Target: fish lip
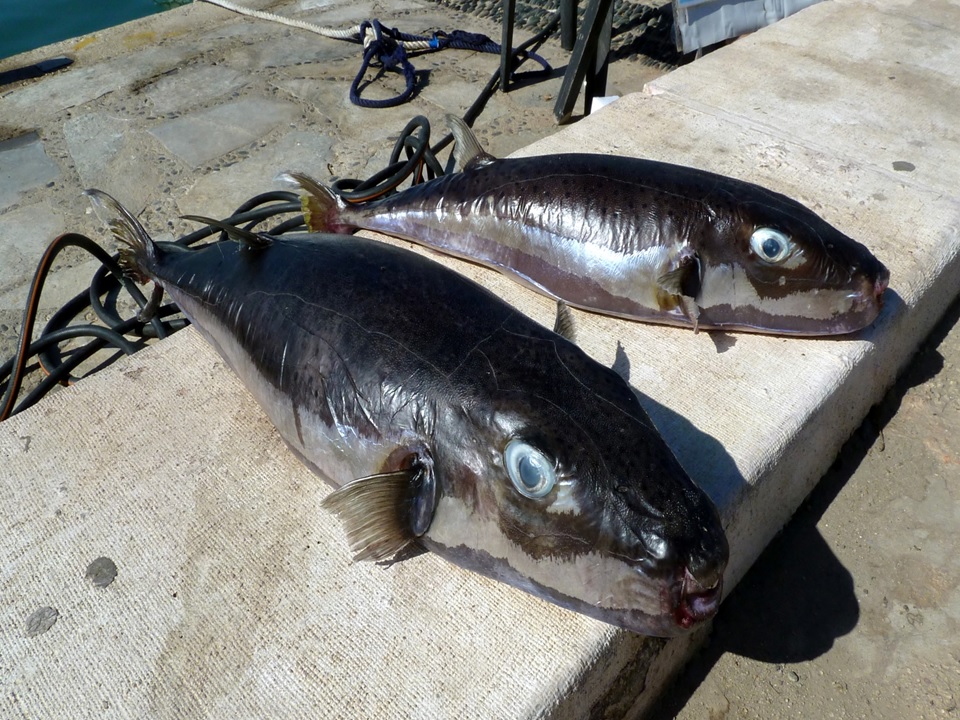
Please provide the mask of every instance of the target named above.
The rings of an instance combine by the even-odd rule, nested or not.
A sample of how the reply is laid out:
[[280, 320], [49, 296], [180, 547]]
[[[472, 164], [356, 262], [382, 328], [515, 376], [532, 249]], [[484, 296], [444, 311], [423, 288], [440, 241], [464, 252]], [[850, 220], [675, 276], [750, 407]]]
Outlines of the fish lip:
[[872, 277], [860, 277], [856, 287], [847, 294], [847, 298], [851, 304], [850, 309], [831, 324], [829, 332], [816, 334], [847, 334], [861, 330], [873, 323], [880, 314], [884, 306], [884, 294], [889, 286], [889, 271], [883, 270]]
[[717, 577], [714, 583], [706, 586], [699, 581], [690, 573], [689, 569], [684, 567], [678, 582], [674, 584], [674, 589], [677, 596], [673, 612], [674, 621], [682, 629], [689, 630], [713, 617], [717, 613], [722, 595], [723, 580], [721, 576]]

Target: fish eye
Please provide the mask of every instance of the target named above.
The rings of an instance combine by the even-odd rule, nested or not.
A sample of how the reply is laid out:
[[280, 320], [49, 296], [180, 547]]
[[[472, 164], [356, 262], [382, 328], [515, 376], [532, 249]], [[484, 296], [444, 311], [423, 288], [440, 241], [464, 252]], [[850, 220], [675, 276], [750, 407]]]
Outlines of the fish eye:
[[529, 498], [542, 498], [550, 492], [556, 483], [556, 474], [553, 464], [543, 453], [521, 439], [513, 439], [507, 445], [503, 454], [507, 471], [512, 482], [519, 493]]
[[750, 239], [750, 248], [763, 260], [775, 264], [783, 261], [789, 257], [793, 248], [793, 243], [787, 235], [773, 228], [762, 227], [755, 230]]

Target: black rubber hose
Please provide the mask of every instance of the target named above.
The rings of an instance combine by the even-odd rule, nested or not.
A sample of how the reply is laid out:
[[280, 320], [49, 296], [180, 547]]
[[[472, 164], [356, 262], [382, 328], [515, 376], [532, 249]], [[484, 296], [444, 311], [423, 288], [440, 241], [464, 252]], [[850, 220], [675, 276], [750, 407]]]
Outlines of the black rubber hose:
[[[56, 369], [43, 379], [17, 406], [14, 412], [18, 413], [34, 404], [48, 392], [55, 385], [66, 381], [71, 370], [104, 346], [111, 345], [127, 355], [131, 355], [139, 349], [115, 330], [95, 325], [77, 325], [62, 329], [41, 338], [30, 345], [27, 356], [37, 355], [43, 350], [66, 340], [82, 337], [91, 337], [96, 339], [76, 353], [59, 363]], [[2, 377], [9, 363], [0, 368], [0, 377]]]
[[[168, 302], [147, 325], [134, 318], [124, 321], [114, 307], [108, 307], [100, 298], [116, 293], [121, 287], [127, 290], [141, 309], [147, 304], [147, 299], [131, 280], [123, 276], [116, 259], [87, 237], [73, 232], [58, 237], [48, 248], [38, 265], [24, 311], [20, 341], [13, 357], [0, 367], [0, 422], [13, 414], [28, 358], [36, 355], [47, 376], [17, 407], [17, 411], [34, 403], [55, 384], [73, 380], [70, 371], [109, 343], [128, 354], [137, 348], [122, 335], [135, 331], [142, 340], [149, 337], [162, 338], [189, 324], [186, 319], [161, 320], [180, 311]], [[443, 168], [436, 157], [453, 139], [449, 133], [431, 148], [429, 121], [424, 117], [417, 117], [409, 122], [395, 144], [389, 166], [365, 180], [342, 179], [332, 186], [349, 202], [362, 202], [389, 194], [412, 175], [412, 185], [431, 180], [453, 171], [455, 159], [452, 153]], [[104, 264], [95, 274], [88, 290], [75, 296], [54, 314], [37, 341], [31, 342], [41, 291], [53, 261], [62, 250], [70, 246], [82, 247]], [[280, 214], [297, 214], [271, 228], [271, 235], [303, 229], [299, 195], [286, 191], [271, 191], [248, 199], [224, 222], [251, 230], [261, 223]], [[538, 59], [534, 53], [559, 26], [560, 16], [556, 13], [546, 27], [515, 50], [515, 57], [521, 62], [528, 58]], [[465, 122], [471, 126], [499, 84], [499, 68], [464, 115]], [[175, 240], [178, 245], [189, 246], [221, 232], [213, 226], [206, 226]], [[92, 325], [68, 326], [69, 322], [83, 312], [89, 306], [107, 328]], [[85, 336], [93, 338], [85, 346], [71, 350], [68, 358], [61, 357], [58, 345], [62, 340]], [[550, 70], [540, 58], [545, 70], [518, 74], [524, 77], [542, 76]]]

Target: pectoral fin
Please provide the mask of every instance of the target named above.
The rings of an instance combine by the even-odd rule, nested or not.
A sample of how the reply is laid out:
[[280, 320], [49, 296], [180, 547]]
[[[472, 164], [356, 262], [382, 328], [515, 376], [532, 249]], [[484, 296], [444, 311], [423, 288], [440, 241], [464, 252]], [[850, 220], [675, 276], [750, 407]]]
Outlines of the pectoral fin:
[[322, 506], [334, 513], [343, 523], [349, 544], [357, 561], [367, 560], [384, 561], [403, 551], [429, 528], [437, 503], [436, 485], [430, 463], [418, 463], [407, 469], [372, 475], [354, 480], [331, 493], [322, 501]]
[[691, 298], [695, 298], [699, 295], [701, 287], [701, 266], [699, 258], [696, 253], [685, 249], [677, 262], [676, 268], [660, 276], [657, 281], [658, 285], [667, 292]]
[[698, 320], [700, 313], [700, 309], [696, 301], [701, 289], [701, 265], [699, 257], [688, 245], [681, 252], [676, 268], [662, 275], [657, 279], [657, 283], [661, 289], [670, 294], [679, 296], [679, 305], [684, 314], [693, 324], [694, 332], [698, 332]]
[[700, 309], [696, 302], [693, 298], [683, 297], [681, 297], [680, 307], [684, 314], [692, 324], [695, 335], [699, 332], [699, 323]]
[[137, 316], [138, 321], [146, 323], [151, 321], [157, 314], [160, 308], [164, 291], [162, 286], [155, 283], [152, 290], [151, 296], [148, 302], [139, 312]]

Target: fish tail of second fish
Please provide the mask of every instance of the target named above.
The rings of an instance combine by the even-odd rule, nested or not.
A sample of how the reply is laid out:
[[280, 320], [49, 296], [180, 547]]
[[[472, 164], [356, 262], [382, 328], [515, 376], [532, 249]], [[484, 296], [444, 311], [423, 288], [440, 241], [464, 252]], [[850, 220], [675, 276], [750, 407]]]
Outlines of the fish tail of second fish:
[[290, 172], [279, 175], [278, 179], [285, 183], [292, 183], [305, 191], [301, 198], [301, 202], [305, 223], [311, 232], [344, 233], [352, 233], [358, 226], [344, 222], [343, 212], [346, 207], [346, 202], [338, 195], [328, 188], [307, 175], [297, 172]]

